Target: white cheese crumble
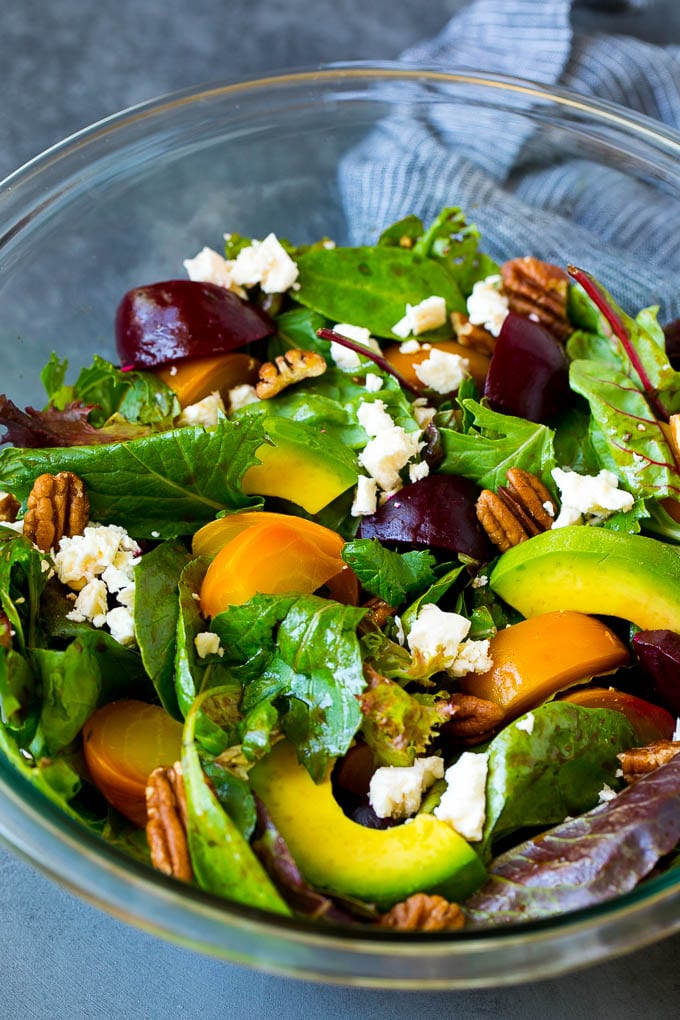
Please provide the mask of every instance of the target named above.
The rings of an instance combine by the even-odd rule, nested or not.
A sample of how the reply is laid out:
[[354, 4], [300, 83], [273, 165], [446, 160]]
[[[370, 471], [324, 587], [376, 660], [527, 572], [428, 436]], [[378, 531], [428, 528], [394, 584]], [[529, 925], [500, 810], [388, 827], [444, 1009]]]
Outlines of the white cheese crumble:
[[392, 494], [398, 491], [403, 485], [400, 472], [420, 451], [423, 445], [420, 432], [407, 433], [401, 426], [397, 426], [390, 416], [383, 401], [378, 399], [372, 401], [362, 401], [357, 409], [357, 419], [370, 439], [358, 457], [359, 463], [376, 482], [381, 490], [386, 494]]
[[221, 417], [226, 416], [226, 409], [221, 395], [218, 391], [214, 391], [196, 403], [185, 406], [182, 410], [177, 420], [178, 426], [197, 426], [212, 427], [216, 425]]
[[[369, 329], [346, 323], [340, 323], [333, 326], [333, 331], [348, 339], [364, 345], [378, 354], [382, 353], [381, 348], [377, 340], [371, 336]], [[330, 346], [330, 354], [336, 366], [344, 370], [355, 371], [360, 365], [360, 357], [358, 353], [333, 340]]]
[[421, 349], [421, 343], [414, 338], [402, 342], [399, 346], [399, 352], [403, 354], [413, 354], [419, 352]]
[[598, 793], [598, 799], [599, 803], [606, 803], [614, 799], [617, 795], [616, 791], [612, 789], [609, 785], [605, 783], [602, 788]]
[[561, 510], [551, 527], [556, 528], [585, 523], [598, 523], [610, 516], [613, 512], [630, 510], [634, 503], [634, 498], [630, 493], [618, 489], [618, 478], [614, 473], [605, 469], [601, 470], [598, 475], [581, 475], [576, 472], [559, 468], [552, 469], [552, 476], [560, 490]]
[[251, 245], [241, 250], [233, 262], [231, 272], [235, 283], [247, 287], [259, 284], [265, 293], [283, 293], [293, 286], [299, 275], [298, 267], [283, 247], [274, 233], [270, 233], [263, 241], [253, 240]]
[[236, 386], [230, 389], [227, 396], [230, 414], [235, 412], [249, 405], [260, 401], [255, 388], [249, 384], [245, 383]]
[[428, 476], [430, 471], [429, 464], [425, 461], [421, 461], [409, 465], [408, 470], [410, 483], [414, 483]]
[[444, 760], [438, 756], [416, 759], [411, 767], [387, 766], [378, 768], [372, 776], [369, 787], [369, 803], [379, 818], [406, 818], [414, 815], [421, 805], [423, 794], [435, 780], [444, 777]]
[[477, 841], [482, 838], [486, 812], [486, 786], [488, 770], [488, 753], [464, 752], [456, 762], [446, 770], [445, 776], [447, 787], [442, 796], [439, 804], [434, 810], [434, 816], [451, 825], [461, 836], [471, 841]]
[[221, 644], [220, 639], [218, 634], [208, 631], [204, 631], [197, 634], [194, 639], [194, 645], [197, 653], [200, 658], [204, 658], [211, 654], [224, 655], [224, 649]]
[[470, 627], [470, 621], [460, 614], [444, 612], [433, 603], [422, 606], [407, 636], [408, 646], [412, 653], [420, 655], [427, 661], [440, 658], [444, 669], [452, 676], [464, 676], [471, 672], [485, 672], [493, 666], [489, 653], [489, 640], [466, 640]]
[[671, 739], [674, 743], [680, 741], [680, 716], [676, 720], [675, 729]]
[[530, 735], [533, 731], [535, 722], [534, 714], [530, 712], [515, 722], [515, 728], [525, 732]]
[[[133, 613], [135, 580], [134, 569], [140, 558], [142, 552], [123, 528], [116, 525], [102, 525], [90, 523], [81, 535], [62, 538], [54, 555], [54, 567], [60, 581], [78, 593], [72, 610], [67, 614], [67, 618], [79, 622], [90, 621], [96, 628], [107, 626], [115, 640], [122, 644], [132, 644], [135, 638]], [[109, 609], [109, 604], [114, 598], [118, 604]]]
[[428, 405], [426, 398], [419, 397], [412, 403], [412, 413], [414, 418], [421, 429], [424, 430], [434, 417], [436, 413], [436, 408]]
[[474, 284], [472, 291], [467, 300], [467, 311], [469, 320], [472, 324], [482, 326], [496, 338], [499, 334], [503, 323], [509, 311], [508, 299], [502, 292], [502, 283], [500, 275], [492, 275]]
[[427, 359], [414, 366], [415, 374], [424, 385], [435, 392], [442, 394], [447, 394], [458, 390], [466, 375], [469, 364], [468, 360], [457, 354], [451, 353], [433, 346]]
[[377, 392], [383, 387], [383, 379], [375, 373], [366, 373], [364, 385], [367, 391], [373, 393]]
[[229, 261], [217, 252], [208, 247], [204, 247], [194, 258], [184, 260], [184, 267], [191, 281], [213, 283], [235, 292], [242, 297], [246, 296], [244, 289], [233, 280], [233, 261]]
[[392, 328], [392, 332], [404, 340], [412, 334], [416, 336], [444, 325], [447, 319], [446, 304], [444, 297], [433, 295], [414, 305], [406, 304], [405, 314]]
[[377, 481], [373, 478], [360, 474], [357, 478], [357, 484], [351, 509], [351, 516], [356, 517], [375, 514], [377, 508]]

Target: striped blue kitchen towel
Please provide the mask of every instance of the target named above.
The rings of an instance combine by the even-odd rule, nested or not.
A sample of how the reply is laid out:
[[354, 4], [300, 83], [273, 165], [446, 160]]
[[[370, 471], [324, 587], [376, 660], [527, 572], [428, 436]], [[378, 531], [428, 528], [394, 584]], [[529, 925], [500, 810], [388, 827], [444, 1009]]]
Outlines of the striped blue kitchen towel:
[[[629, 311], [658, 302], [662, 322], [680, 317], [680, 165], [674, 198], [612, 166], [606, 151], [596, 163], [579, 152], [577, 140], [548, 128], [537, 130], [518, 114], [534, 101], [519, 94], [501, 116], [482, 105], [462, 107], [443, 102], [426, 106], [404, 102], [341, 164], [340, 176], [349, 222], [355, 224], [354, 244], [410, 211], [429, 222], [444, 205], [459, 205], [480, 228], [487, 252], [498, 259], [533, 253], [561, 265], [573, 262], [595, 273]], [[571, 0], [473, 0], [435, 38], [411, 47], [401, 57], [406, 62], [458, 71], [471, 70], [522, 77], [622, 105], [680, 131], [680, 45], [659, 46], [620, 32], [619, 24], [629, 8], [655, 7], [654, 0], [577, 3]], [[581, 32], [575, 26], [575, 8], [598, 8], [599, 32]]]

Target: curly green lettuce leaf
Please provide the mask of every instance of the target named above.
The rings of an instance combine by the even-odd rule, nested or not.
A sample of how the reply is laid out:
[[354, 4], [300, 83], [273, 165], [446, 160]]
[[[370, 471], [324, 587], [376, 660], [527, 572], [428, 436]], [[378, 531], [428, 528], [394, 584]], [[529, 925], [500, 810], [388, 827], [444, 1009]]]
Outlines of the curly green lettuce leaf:
[[447, 695], [436, 696], [409, 693], [396, 682], [373, 673], [368, 688], [361, 696], [360, 701], [363, 717], [361, 731], [367, 744], [371, 747], [376, 764], [387, 766], [411, 766], [416, 756], [424, 754], [443, 722], [450, 717], [451, 713]]
[[468, 432], [459, 432], [449, 428], [439, 429], [445, 457], [438, 470], [472, 479], [482, 487], [494, 490], [506, 483], [506, 473], [509, 468], [524, 468], [539, 477], [552, 490], [553, 486], [551, 471], [556, 465], [554, 450], [554, 432], [549, 427], [497, 412], [475, 401], [467, 399], [462, 401], [465, 410], [473, 415], [474, 423]]

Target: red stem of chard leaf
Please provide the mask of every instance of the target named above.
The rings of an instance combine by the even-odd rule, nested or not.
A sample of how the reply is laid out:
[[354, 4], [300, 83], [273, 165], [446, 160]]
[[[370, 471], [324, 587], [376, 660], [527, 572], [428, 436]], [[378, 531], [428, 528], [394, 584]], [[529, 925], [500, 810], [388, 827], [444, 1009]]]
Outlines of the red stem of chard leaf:
[[629, 332], [615, 309], [611, 305], [609, 295], [594, 278], [591, 274], [572, 265], [568, 265], [568, 274], [579, 284], [594, 303], [609, 324], [614, 334], [620, 342], [634, 369], [637, 374], [651, 409], [659, 420], [669, 422], [669, 413], [660, 401], [637, 352], [632, 342]]
[[335, 331], [328, 328], [319, 328], [316, 335], [322, 339], [337, 343], [357, 353], [370, 359], [384, 371], [393, 376], [404, 389], [417, 396], [423, 396], [424, 389], [414, 385], [402, 376], [390, 363], [386, 358], [371, 348], [359, 342], [354, 341]]

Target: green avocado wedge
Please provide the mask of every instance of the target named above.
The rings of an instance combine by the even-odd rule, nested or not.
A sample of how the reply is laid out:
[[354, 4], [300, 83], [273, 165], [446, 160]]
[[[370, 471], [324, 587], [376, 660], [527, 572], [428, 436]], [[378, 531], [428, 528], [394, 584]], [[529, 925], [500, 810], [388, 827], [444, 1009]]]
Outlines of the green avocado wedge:
[[510, 549], [500, 557], [489, 578], [491, 589], [526, 618], [560, 609], [615, 616], [630, 621], [643, 629], [667, 629], [680, 632], [680, 553], [671, 546], [649, 537], [612, 531], [590, 526], [572, 526], [544, 532]]
[[361, 900], [385, 909], [417, 892], [437, 893], [454, 902], [461, 902], [486, 880], [485, 867], [472, 847], [446, 823], [428, 814], [420, 814], [407, 823], [383, 830], [370, 829], [354, 822], [345, 815], [333, 795], [329, 771], [322, 782], [315, 784], [304, 767], [298, 763], [295, 749], [286, 742], [280, 742], [250, 772], [251, 786], [262, 801], [306, 880], [321, 891]]

